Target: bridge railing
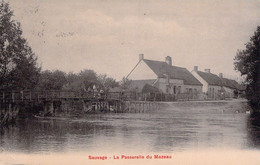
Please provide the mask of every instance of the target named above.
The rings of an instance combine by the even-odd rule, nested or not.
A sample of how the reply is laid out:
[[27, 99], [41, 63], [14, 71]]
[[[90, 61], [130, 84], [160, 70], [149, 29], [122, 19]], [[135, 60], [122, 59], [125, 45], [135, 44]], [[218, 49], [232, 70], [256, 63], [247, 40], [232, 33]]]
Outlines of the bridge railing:
[[179, 94], [175, 96], [175, 95], [166, 94], [160, 93], [155, 94], [130, 92], [87, 92], [81, 93], [74, 91], [51, 90], [39, 91], [33, 91], [25, 90], [23, 91], [0, 91], [0, 101], [3, 102], [14, 102], [31, 101], [50, 100], [71, 99], [86, 99], [93, 100], [91, 99], [97, 100], [95, 99], [112, 100], [133, 101], [166, 101], [187, 100], [191, 100], [195, 98], [186, 93]]
[[1, 91], [0, 94], [0, 100], [3, 102], [17, 102], [29, 100], [31, 101], [34, 100], [49, 100], [67, 98], [75, 98], [76, 96], [75, 92], [73, 91], [56, 91], [52, 90], [54, 91]]
[[108, 100], [112, 100], [133, 101], [167, 101], [188, 100], [193, 100], [197, 98], [197, 96], [188, 94], [189, 93], [183, 93], [175, 95], [166, 94], [160, 93], [147, 93], [125, 92], [83, 92], [69, 91], [57, 90], [33, 91], [26, 90], [22, 91], [0, 91], [0, 102], [17, 102], [30, 101], [51, 100], [72, 99], [82, 99], [95, 100], [99, 99]]
[[0, 98], [1, 102], [16, 102], [42, 100], [50, 100], [69, 99], [100, 99], [129, 100], [132, 96], [128, 93], [117, 92], [105, 92], [107, 93], [91, 92], [79, 93], [75, 91], [66, 91], [56, 90], [36, 91], [29, 91], [25, 90], [23, 91], [0, 91]]

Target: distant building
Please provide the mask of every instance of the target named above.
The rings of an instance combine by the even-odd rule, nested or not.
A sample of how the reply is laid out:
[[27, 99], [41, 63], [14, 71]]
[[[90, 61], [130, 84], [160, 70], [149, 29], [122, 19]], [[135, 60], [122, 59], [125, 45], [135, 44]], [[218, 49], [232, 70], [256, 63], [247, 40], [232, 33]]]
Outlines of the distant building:
[[203, 72], [198, 70], [198, 66], [194, 66], [194, 68], [191, 72], [195, 78], [196, 77], [203, 85], [202, 90], [205, 95], [206, 98], [211, 99], [230, 98], [235, 97], [241, 87], [235, 80], [227, 79], [228, 78], [223, 78], [223, 74], [221, 72], [218, 76], [210, 72], [210, 69], [205, 69], [205, 71]]
[[127, 79], [132, 80], [131, 87], [132, 89], [141, 90], [147, 84], [154, 87], [158, 88], [160, 92], [167, 94], [176, 95], [183, 93], [189, 94], [193, 97], [198, 95], [198, 94], [202, 93], [202, 84], [185, 68], [174, 66], [172, 64], [172, 59], [170, 56], [166, 56], [165, 61], [157, 61], [145, 59], [143, 54], [139, 54], [139, 61], [129, 74], [128, 73]]

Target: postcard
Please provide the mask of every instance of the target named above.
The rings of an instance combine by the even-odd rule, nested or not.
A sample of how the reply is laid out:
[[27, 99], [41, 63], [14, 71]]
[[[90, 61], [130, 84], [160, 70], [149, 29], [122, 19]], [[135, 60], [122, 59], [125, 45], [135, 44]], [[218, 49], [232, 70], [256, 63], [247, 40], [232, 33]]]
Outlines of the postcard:
[[171, 1], [167, 0], [77, 0], [73, 1], [67, 0], [1, 0], [0, 5], [0, 105], [0, 165], [50, 165], [125, 164], [156, 164], [199, 165], [204, 164], [255, 165], [260, 164], [260, 153], [259, 80], [260, 70], [259, 66], [260, 20], [260, 0], [214, 0], [210, 1], [200, 0]]

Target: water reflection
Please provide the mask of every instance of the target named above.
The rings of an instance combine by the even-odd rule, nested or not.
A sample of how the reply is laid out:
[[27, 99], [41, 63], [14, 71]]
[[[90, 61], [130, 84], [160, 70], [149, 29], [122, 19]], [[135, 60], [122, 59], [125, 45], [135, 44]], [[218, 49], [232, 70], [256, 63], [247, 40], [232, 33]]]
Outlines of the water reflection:
[[249, 118], [247, 123], [248, 127], [247, 125], [248, 131], [248, 147], [249, 145], [251, 149], [252, 148], [260, 149], [260, 114], [251, 114]]
[[[114, 152], [131, 151], [135, 152], [139, 151], [152, 152], [162, 152], [181, 151], [191, 149], [225, 147], [240, 149], [248, 148], [259, 149], [260, 145], [260, 122], [254, 117], [244, 113], [248, 108], [245, 103], [180, 103], [170, 105], [158, 111], [154, 111], [150, 113], [122, 114], [94, 114], [82, 116], [77, 118], [41, 119], [28, 119], [18, 121], [16, 125], [4, 129], [0, 135], [0, 145], [5, 151], [20, 152], [47, 152], [52, 151], [56, 152], [77, 151], [105, 151]], [[237, 110], [242, 113], [236, 113]]]

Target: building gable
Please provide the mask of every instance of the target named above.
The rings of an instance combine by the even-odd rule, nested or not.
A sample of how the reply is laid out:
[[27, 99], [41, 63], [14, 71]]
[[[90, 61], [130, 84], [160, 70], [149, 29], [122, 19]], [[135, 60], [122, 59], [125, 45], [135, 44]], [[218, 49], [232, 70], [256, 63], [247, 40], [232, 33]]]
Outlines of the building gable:
[[202, 90], [203, 92], [207, 92], [208, 88], [209, 83], [208, 85], [207, 81], [204, 80], [197, 72], [193, 70], [192, 72], [191, 70], [192, 75], [203, 84]]
[[146, 63], [142, 60], [141, 60], [129, 74], [127, 77], [128, 79], [133, 80], [142, 80], [157, 79], [157, 76]]

